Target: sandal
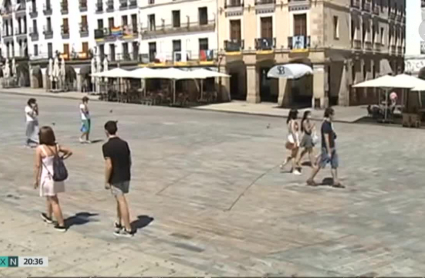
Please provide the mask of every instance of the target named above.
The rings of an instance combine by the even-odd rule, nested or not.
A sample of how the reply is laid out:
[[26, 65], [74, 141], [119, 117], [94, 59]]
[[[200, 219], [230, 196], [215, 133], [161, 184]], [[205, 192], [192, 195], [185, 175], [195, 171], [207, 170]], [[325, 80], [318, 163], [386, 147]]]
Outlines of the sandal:
[[314, 180], [307, 180], [307, 185], [310, 186], [314, 186], [314, 187], [318, 186], [317, 182], [316, 184]]

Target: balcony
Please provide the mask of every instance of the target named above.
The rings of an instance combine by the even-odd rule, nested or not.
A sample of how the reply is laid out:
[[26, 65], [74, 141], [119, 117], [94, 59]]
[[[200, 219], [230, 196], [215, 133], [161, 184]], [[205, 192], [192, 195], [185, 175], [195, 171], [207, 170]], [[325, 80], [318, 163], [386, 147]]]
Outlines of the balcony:
[[392, 54], [396, 54], [396, 51], [397, 49], [395, 45], [391, 45], [390, 48], [390, 53]]
[[38, 41], [39, 39], [39, 37], [38, 30], [33, 28], [30, 28], [30, 36], [33, 42], [34, 41]]
[[373, 45], [371, 41], [365, 41], [364, 44], [364, 49], [370, 51], [372, 51], [373, 47]]
[[255, 47], [257, 51], [269, 51], [275, 49], [276, 45], [276, 38], [259, 38], [255, 39]]
[[380, 13], [380, 8], [375, 2], [375, 4], [372, 9], [373, 9], [373, 13], [376, 15], [379, 15]]
[[376, 42], [372, 45], [374, 46], [374, 51], [377, 52], [381, 52], [382, 48], [382, 44], [380, 42]]
[[352, 41], [352, 48], [358, 50], [362, 49], [362, 41], [359, 39], [355, 39], [353, 40]]
[[17, 16], [21, 16], [26, 14], [26, 3], [27, 2], [23, 1], [22, 0], [20, 4], [17, 4], [16, 14]]
[[104, 29], [95, 29], [94, 34], [94, 36], [95, 40], [102, 39], [106, 38], [105, 37], [105, 33]]
[[242, 7], [244, 6], [244, 4], [243, 0], [226, 0], [225, 3], [225, 8], [229, 8]]
[[45, 2], [43, 12], [45, 16], [51, 16], [53, 11], [52, 12], [52, 8], [49, 2], [47, 5]]
[[288, 48], [293, 52], [303, 52], [309, 49], [310, 47], [310, 36], [306, 36], [300, 35], [298, 36], [288, 37]]
[[396, 16], [396, 14], [394, 10], [392, 8], [389, 12], [389, 18], [393, 20], [395, 20]]
[[351, 7], [354, 8], [360, 9], [360, 0], [351, 0]]
[[115, 41], [118, 37], [122, 37], [122, 34], [117, 34], [112, 32], [111, 29], [112, 28], [104, 28], [102, 29], [96, 29], [94, 32], [94, 36], [96, 41]]
[[3, 18], [9, 17], [12, 16], [12, 7], [10, 6], [6, 6], [8, 7], [1, 8], [1, 14]]
[[69, 39], [70, 37], [69, 26], [61, 26], [61, 35], [63, 39]]
[[31, 18], [33, 18], [38, 17], [38, 13], [37, 9], [35, 5], [31, 5], [33, 6], [30, 6], [30, 12], [29, 14]]
[[310, 7], [311, 3], [312, 0], [288, 0], [288, 7], [289, 11], [295, 11], [303, 9], [307, 9]]
[[8, 29], [3, 29], [2, 34], [2, 36], [4, 39], [9, 38], [13, 39], [13, 34], [14, 36], [13, 30], [8, 31], [10, 30]]
[[63, 15], [67, 15], [69, 11], [68, 8], [68, 1], [62, 1], [61, 6], [61, 14]]
[[130, 0], [129, 4], [129, 8], [132, 9], [137, 8], [137, 0]]
[[124, 10], [128, 8], [128, 0], [120, 0], [120, 10]]
[[232, 40], [225, 40], [224, 43], [224, 48], [226, 52], [241, 52], [244, 48], [244, 40], [240, 40], [234, 39]]
[[87, 0], [80, 0], [79, 6], [80, 12], [86, 12], [88, 8], [87, 5]]
[[370, 1], [368, 0], [363, 0], [362, 5], [362, 11], [371, 12], [371, 6], [372, 6]]
[[88, 25], [82, 24], [80, 24], [80, 37], [88, 37], [89, 35], [89, 29]]
[[22, 27], [20, 28], [16, 28], [15, 31], [15, 35], [18, 37], [16, 38], [22, 37], [26, 37], [27, 33], [26, 29]]
[[178, 27], [173, 27], [173, 24], [166, 24], [163, 21], [163, 25], [157, 26], [154, 27], [150, 26], [146, 28], [142, 28], [142, 39], [148, 39], [154, 36], [165, 34], [170, 34], [181, 33], [194, 32], [215, 31], [215, 20], [210, 20], [206, 22], [208, 24], [200, 24], [200, 22], [189, 22], [185, 24], [182, 24]]
[[109, 12], [114, 12], [114, 1], [112, 0], [108, 0], [106, 3], [107, 7], [106, 11]]
[[276, 0], [255, 0], [255, 4], [256, 6], [261, 5], [265, 5], [274, 4], [272, 5], [276, 4]]
[[103, 6], [103, 2], [99, 1], [96, 3], [96, 13], [103, 13], [104, 8]]
[[53, 37], [53, 30], [51, 26], [48, 27], [44, 26], [44, 30], [43, 33], [45, 37], [45, 39], [52, 39]]

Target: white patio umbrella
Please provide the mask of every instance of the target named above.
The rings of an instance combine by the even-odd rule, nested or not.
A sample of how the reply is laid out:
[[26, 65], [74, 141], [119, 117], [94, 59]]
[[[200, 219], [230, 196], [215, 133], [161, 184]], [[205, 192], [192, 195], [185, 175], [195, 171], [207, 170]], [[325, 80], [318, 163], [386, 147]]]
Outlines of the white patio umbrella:
[[421, 106], [422, 106], [422, 102], [421, 91], [425, 91], [425, 80], [423, 80], [414, 76], [406, 74], [400, 74], [395, 77], [395, 78], [401, 82], [407, 84], [415, 86], [409, 90], [413, 91], [418, 92], [418, 98], [420, 105]]
[[114, 68], [114, 69], [106, 71], [94, 73], [91, 74], [92, 77], [113, 78], [133, 78], [133, 73], [132, 75], [130, 71], [125, 70], [121, 68]]
[[201, 69], [197, 69], [189, 72], [193, 79], [200, 79], [200, 89], [201, 101], [203, 98], [203, 87], [204, 79], [209, 78], [230, 78], [230, 75], [229, 75], [215, 71], [209, 70], [203, 68]]
[[384, 75], [375, 79], [365, 81], [357, 84], [352, 87], [357, 88], [380, 88], [384, 89], [385, 93], [386, 103], [385, 116], [384, 114], [385, 120], [387, 120], [388, 100], [388, 93], [392, 88], [409, 89], [413, 88], [415, 85], [413, 84], [405, 83], [399, 79], [393, 76], [388, 75]]
[[66, 67], [64, 58], [62, 56], [61, 61], [60, 74], [60, 78], [62, 86], [63, 91], [65, 88], [66, 72]]
[[267, 72], [267, 77], [272, 78], [279, 78], [296, 79], [300, 78], [305, 75], [309, 75], [313, 74], [313, 71], [311, 67], [307, 65], [294, 63], [295, 64], [291, 64], [277, 65], [270, 69], [268, 73]]

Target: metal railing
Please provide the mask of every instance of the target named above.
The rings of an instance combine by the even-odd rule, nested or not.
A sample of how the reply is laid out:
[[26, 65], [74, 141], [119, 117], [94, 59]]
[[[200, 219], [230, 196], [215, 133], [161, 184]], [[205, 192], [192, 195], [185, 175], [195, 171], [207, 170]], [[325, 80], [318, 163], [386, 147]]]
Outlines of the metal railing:
[[52, 7], [50, 3], [46, 4], [48, 3], [44, 3], [44, 7], [43, 11], [44, 15], [48, 16], [51, 15], [52, 15]]
[[113, 12], [114, 10], [114, 1], [112, 0], [108, 0], [106, 3], [107, 8], [106, 9], [107, 12]]
[[19, 6], [16, 11], [17, 14], [25, 13], [26, 11], [26, 3], [25, 1], [21, 1], [21, 4], [20, 2]]
[[127, 9], [128, 7], [128, 0], [120, 0], [120, 9]]
[[263, 5], [272, 4], [276, 4], [276, 0], [255, 0], [255, 5]]
[[215, 20], [209, 20], [205, 23], [207, 24], [202, 24], [199, 21], [195, 22], [180, 23], [180, 26], [176, 27], [174, 27], [172, 23], [166, 25], [164, 21], [162, 25], [156, 26], [148, 26], [144, 28], [143, 27], [141, 28], [142, 34], [143, 36], [147, 36], [156, 34], [161, 33], [159, 34], [173, 33], [193, 31], [201, 31], [214, 30], [215, 26]]
[[271, 50], [275, 49], [276, 45], [276, 38], [259, 38], [255, 39], [255, 46], [256, 50]]
[[132, 8], [137, 8], [137, 0], [130, 0], [129, 3], [129, 7]]
[[88, 7], [87, 4], [87, 0], [80, 0], [79, 4], [79, 8], [81, 12], [87, 11]]
[[61, 4], [61, 13], [64, 14], [68, 14], [69, 10], [68, 9], [68, 1], [66, 0], [67, 1], [62, 1]]
[[138, 58], [139, 62], [144, 64], [151, 63], [164, 63], [168, 64], [177, 63], [189, 63], [198, 64], [204, 62], [213, 62], [217, 60], [217, 52], [214, 50], [200, 50], [199, 52], [189, 51], [160, 52], [160, 53], [153, 52], [144, 54], [138, 54]]
[[290, 50], [305, 49], [309, 49], [310, 47], [310, 36], [309, 36], [299, 35], [301, 36], [296, 36], [288, 37], [288, 47]]
[[37, 7], [35, 5], [31, 5], [30, 8], [30, 14], [29, 12], [30, 17], [37, 17], [38, 15]]
[[224, 48], [226, 52], [239, 52], [243, 50], [244, 48], [244, 40], [241, 40], [234, 39], [230, 40], [225, 40], [224, 43]]
[[225, 8], [239, 7], [243, 7], [244, 5], [244, 1], [242, 0], [225, 0]]
[[22, 28], [17, 27], [16, 29], [15, 27], [15, 35], [19, 36], [20, 35], [26, 35], [27, 33], [26, 28], [20, 27]]
[[89, 35], [89, 26], [86, 24], [81, 24], [80, 22], [80, 30], [79, 30], [81, 38], [82, 37], [88, 37]]
[[53, 38], [53, 30], [51, 26], [44, 26], [43, 33], [45, 37], [45, 39], [49, 39]]
[[103, 7], [103, 3], [102, 1], [98, 1], [96, 4], [96, 13], [102, 13], [104, 9]]

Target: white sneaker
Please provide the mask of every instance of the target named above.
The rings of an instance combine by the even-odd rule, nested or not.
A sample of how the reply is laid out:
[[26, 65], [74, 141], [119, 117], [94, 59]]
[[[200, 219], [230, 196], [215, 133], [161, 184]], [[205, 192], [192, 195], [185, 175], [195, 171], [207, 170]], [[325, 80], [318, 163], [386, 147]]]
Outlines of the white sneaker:
[[85, 142], [85, 140], [84, 140], [80, 138], [79, 137], [79, 142], [82, 144], [86, 143]]
[[299, 170], [295, 170], [292, 172], [293, 174], [299, 176], [297, 175], [301, 175], [301, 172], [297, 171]]

